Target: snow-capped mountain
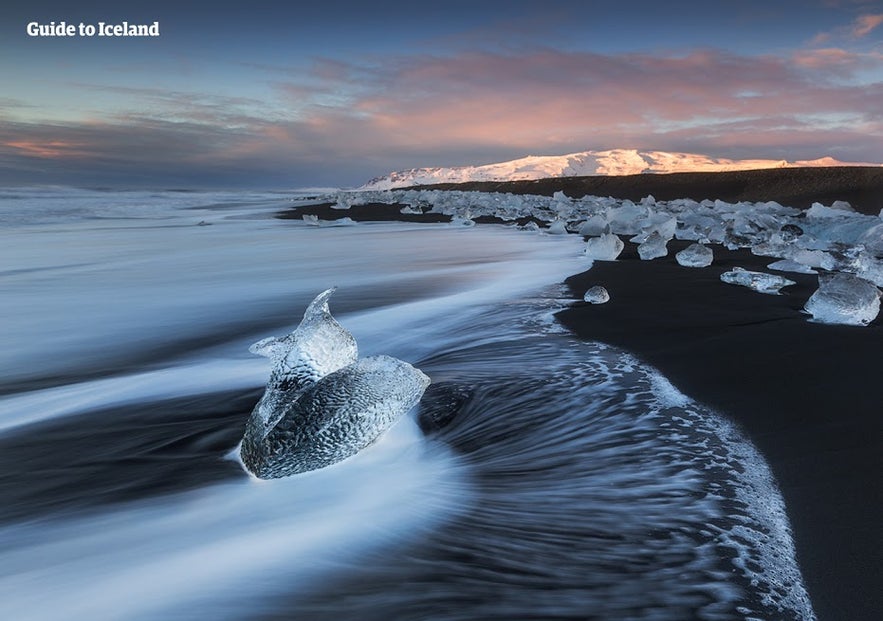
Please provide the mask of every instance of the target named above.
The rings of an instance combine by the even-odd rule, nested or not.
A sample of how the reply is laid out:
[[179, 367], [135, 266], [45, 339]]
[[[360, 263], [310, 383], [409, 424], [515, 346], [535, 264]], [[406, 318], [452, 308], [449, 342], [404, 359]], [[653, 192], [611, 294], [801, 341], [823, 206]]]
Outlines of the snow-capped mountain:
[[443, 168], [418, 168], [395, 172], [373, 179], [360, 189], [379, 190], [420, 185], [477, 181], [506, 181], [529, 180], [552, 177], [603, 175], [625, 175], [647, 173], [699, 172], [716, 172], [770, 168], [835, 166], [842, 165], [878, 165], [846, 163], [827, 157], [814, 160], [793, 161], [756, 159], [746, 160], [735, 160], [711, 157], [697, 154], [656, 151], [641, 151], [630, 149], [615, 149], [603, 151], [587, 151], [558, 156], [530, 156], [505, 162], [484, 165]]

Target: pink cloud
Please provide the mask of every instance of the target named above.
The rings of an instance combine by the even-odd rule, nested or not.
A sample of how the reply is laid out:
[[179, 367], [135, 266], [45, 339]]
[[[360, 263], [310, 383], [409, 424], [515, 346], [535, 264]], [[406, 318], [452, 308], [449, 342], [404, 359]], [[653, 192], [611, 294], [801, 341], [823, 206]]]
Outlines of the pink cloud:
[[[315, 108], [308, 111], [307, 122], [315, 139], [337, 140], [336, 135], [346, 130], [351, 146], [402, 149], [501, 147], [526, 150], [551, 150], [568, 143], [583, 148], [620, 145], [624, 140], [646, 142], [677, 127], [703, 128], [718, 127], [723, 120], [744, 119], [760, 122], [769, 116], [802, 119], [838, 115], [846, 126], [855, 119], [876, 116], [883, 85], [849, 85], [850, 71], [869, 64], [883, 66], [881, 59], [832, 48], [799, 54], [791, 59], [739, 56], [706, 49], [683, 56], [661, 57], [635, 54], [614, 56], [544, 50], [516, 55], [474, 53], [451, 57], [424, 57], [387, 64], [376, 88], [358, 83], [348, 109]], [[344, 91], [353, 85], [342, 82], [337, 87]]]
[[866, 14], [858, 17], [855, 21], [852, 28], [852, 35], [856, 38], [864, 37], [883, 23], [883, 14]]
[[125, 162], [149, 170], [166, 170], [172, 163], [212, 169], [261, 171], [269, 168], [322, 170], [330, 162], [379, 174], [397, 167], [482, 163], [526, 155], [622, 147], [697, 152], [717, 157], [812, 159], [830, 154], [847, 161], [880, 161], [883, 141], [883, 84], [852, 79], [858, 72], [883, 70], [883, 55], [832, 48], [799, 52], [792, 57], [744, 56], [707, 49], [675, 57], [640, 54], [610, 55], [542, 49], [509, 54], [477, 52], [446, 56], [370, 59], [362, 63], [321, 62], [301, 80], [277, 84], [276, 101], [260, 102], [187, 97], [181, 93], [150, 93], [151, 113], [122, 113], [94, 124], [40, 125], [0, 123], [0, 163], [22, 157], [81, 161], [85, 154], [98, 167]]

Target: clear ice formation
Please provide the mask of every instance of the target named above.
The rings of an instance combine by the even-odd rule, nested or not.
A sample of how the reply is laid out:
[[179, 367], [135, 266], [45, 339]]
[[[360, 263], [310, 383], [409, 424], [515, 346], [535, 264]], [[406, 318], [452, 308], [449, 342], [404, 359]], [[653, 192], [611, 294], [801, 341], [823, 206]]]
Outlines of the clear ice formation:
[[597, 237], [591, 238], [587, 241], [584, 253], [586, 257], [594, 260], [611, 261], [617, 258], [624, 248], [624, 243], [616, 234], [610, 233], [606, 233]]
[[698, 243], [694, 243], [686, 248], [676, 253], [675, 257], [679, 265], [686, 267], [697, 268], [703, 268], [711, 265], [713, 261], [713, 249]]
[[426, 375], [406, 362], [387, 356], [375, 356], [359, 359], [355, 338], [334, 319], [329, 310], [328, 300], [336, 289], [332, 288], [320, 294], [309, 304], [299, 325], [292, 333], [280, 338], [270, 337], [251, 345], [250, 352], [271, 358], [273, 366], [266, 390], [247, 422], [240, 453], [244, 466], [257, 477], [267, 479], [278, 478], [321, 468], [350, 457], [377, 440], [386, 430], [419, 401], [430, 381]]
[[810, 297], [805, 306], [805, 311], [812, 315], [814, 321], [824, 323], [854, 325], [867, 325], [876, 318], [879, 312], [881, 292], [873, 283], [851, 274], [838, 273], [819, 275], [819, 289]]
[[761, 293], [777, 295], [782, 287], [797, 284], [793, 281], [780, 276], [759, 272], [749, 271], [736, 266], [733, 270], [723, 273], [720, 277], [723, 282], [736, 285], [744, 286]]
[[597, 285], [588, 289], [585, 293], [583, 298], [585, 302], [593, 304], [602, 304], [607, 302], [610, 300], [610, 296], [607, 290], [603, 286]]
[[667, 245], [667, 240], [657, 231], [653, 231], [646, 239], [645, 241], [639, 244], [637, 250], [641, 260], [650, 260], [667, 256], [668, 252]]

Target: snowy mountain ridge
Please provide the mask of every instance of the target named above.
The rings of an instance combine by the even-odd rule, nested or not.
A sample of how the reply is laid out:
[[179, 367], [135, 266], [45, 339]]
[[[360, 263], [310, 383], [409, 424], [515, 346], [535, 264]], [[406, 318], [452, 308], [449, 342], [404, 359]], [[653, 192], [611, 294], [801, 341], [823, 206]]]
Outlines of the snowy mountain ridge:
[[877, 166], [881, 164], [851, 163], [842, 162], [830, 157], [796, 161], [759, 159], [737, 160], [711, 157], [697, 154], [657, 151], [640, 151], [632, 149], [615, 149], [603, 151], [586, 151], [558, 156], [530, 156], [505, 162], [476, 166], [417, 168], [395, 172], [373, 179], [360, 188], [366, 190], [381, 190], [411, 186], [478, 181], [508, 181], [529, 180], [552, 177], [610, 175], [627, 175], [647, 173], [711, 172], [796, 167], [858, 166]]

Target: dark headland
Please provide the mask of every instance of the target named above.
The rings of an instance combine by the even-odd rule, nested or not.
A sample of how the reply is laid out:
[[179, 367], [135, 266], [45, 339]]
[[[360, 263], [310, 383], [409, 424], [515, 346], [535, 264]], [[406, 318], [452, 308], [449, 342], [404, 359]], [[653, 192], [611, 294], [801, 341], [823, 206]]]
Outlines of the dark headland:
[[[596, 262], [590, 270], [566, 280], [576, 301], [593, 284], [603, 284], [612, 295], [609, 304], [594, 306], [579, 301], [557, 315], [560, 322], [580, 337], [619, 346], [659, 369], [679, 390], [737, 422], [766, 458], [783, 493], [805, 581], [820, 621], [873, 621], [883, 612], [883, 539], [880, 526], [883, 393], [883, 318], [864, 328], [810, 323], [799, 311], [818, 284], [815, 275], [787, 274], [798, 284], [773, 297], [720, 282], [719, 274], [735, 266], [760, 270], [776, 259], [714, 247], [715, 261], [709, 268], [693, 269], [678, 266], [673, 254], [687, 244], [671, 242], [668, 257], [642, 262], [630, 243], [616, 262]], [[651, 194], [658, 200], [771, 201], [806, 209], [814, 202], [848, 201], [857, 211], [877, 216], [883, 208], [883, 168], [837, 167], [614, 177], [584, 177], [498, 183], [490, 182], [425, 186], [430, 188], [550, 195], [559, 190], [574, 198], [591, 195], [637, 200]], [[279, 216], [299, 218], [307, 212], [322, 219], [421, 220], [422, 216], [404, 217], [398, 206], [370, 205], [335, 211], [326, 204], [300, 208]], [[437, 221], [449, 218], [427, 213]]]

